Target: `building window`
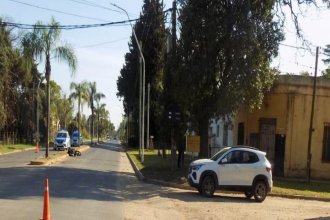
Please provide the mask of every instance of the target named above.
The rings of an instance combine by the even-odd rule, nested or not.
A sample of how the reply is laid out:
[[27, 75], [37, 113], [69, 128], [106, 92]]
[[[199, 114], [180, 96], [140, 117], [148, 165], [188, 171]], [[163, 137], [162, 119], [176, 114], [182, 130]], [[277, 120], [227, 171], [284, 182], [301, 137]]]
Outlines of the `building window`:
[[220, 129], [218, 124], [217, 127], [216, 134], [218, 138], [219, 136], [219, 131]]
[[326, 162], [330, 162], [330, 123], [326, 123], [324, 127], [324, 134], [323, 141], [324, 139], [323, 148], [322, 160]]

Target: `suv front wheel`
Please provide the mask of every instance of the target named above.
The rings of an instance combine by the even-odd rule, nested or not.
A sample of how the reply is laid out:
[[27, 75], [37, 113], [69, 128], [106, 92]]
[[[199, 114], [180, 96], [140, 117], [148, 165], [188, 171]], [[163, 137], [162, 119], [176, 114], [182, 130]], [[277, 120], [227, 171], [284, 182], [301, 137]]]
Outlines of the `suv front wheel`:
[[253, 193], [248, 191], [247, 192], [246, 190], [245, 195], [249, 200], [253, 195]]
[[216, 185], [215, 187], [215, 182], [213, 177], [209, 175], [208, 175], [204, 177], [202, 181], [201, 188], [202, 194], [207, 197], [212, 197], [214, 193], [215, 189]]
[[256, 182], [256, 183], [254, 187], [253, 194], [254, 192], [254, 197], [257, 202], [261, 202], [264, 201], [267, 195], [267, 186], [265, 182], [263, 181], [260, 181]]

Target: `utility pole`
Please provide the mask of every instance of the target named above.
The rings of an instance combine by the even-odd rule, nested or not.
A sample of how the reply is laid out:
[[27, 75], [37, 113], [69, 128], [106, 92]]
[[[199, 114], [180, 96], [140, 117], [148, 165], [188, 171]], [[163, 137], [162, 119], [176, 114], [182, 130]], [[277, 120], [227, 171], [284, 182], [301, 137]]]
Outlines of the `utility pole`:
[[[144, 156], [145, 138], [145, 65], [141, 68], [143, 68], [142, 81], [142, 113], [142, 121], [141, 119], [142, 127], [141, 132], [142, 132], [141, 136], [142, 141], [141, 145], [142, 151], [141, 158], [141, 162], [145, 161], [144, 160]], [[141, 43], [141, 47], [142, 49], [142, 45]]]
[[147, 144], [146, 146], [148, 150], [150, 148], [149, 143], [150, 145], [149, 140], [149, 126], [150, 110], [150, 83], [148, 83], [148, 92], [147, 97], [148, 95], [147, 110]]
[[126, 125], [126, 142], [128, 148], [129, 134], [129, 108], [128, 106], [128, 111]]
[[176, 11], [177, 9], [176, 4], [176, 0], [174, 0], [172, 4], [172, 48], [173, 60], [175, 59], [176, 51]]
[[[141, 51], [140, 58], [140, 108], [139, 114], [140, 112], [140, 118], [139, 122], [140, 126], [140, 148], [139, 146], [140, 152], [140, 161], [143, 162], [144, 160], [144, 156], [145, 136], [145, 92], [145, 68], [143, 56]], [[139, 44], [142, 49], [142, 42], [139, 43]], [[142, 64], [143, 62], [143, 65], [141, 65]]]
[[309, 136], [308, 142], [307, 157], [307, 179], [308, 183], [310, 183], [311, 173], [311, 161], [312, 157], [311, 150], [311, 145], [312, 133], [314, 130], [313, 125], [314, 111], [315, 105], [316, 81], [317, 77], [318, 61], [319, 47], [316, 47], [316, 52], [315, 69], [313, 83], [313, 87], [312, 104], [311, 115], [310, 119]]
[[[139, 90], [139, 156], [141, 161], [142, 159], [142, 141], [143, 137], [142, 132], [142, 110], [141, 112], [142, 106], [142, 73], [142, 59], [140, 55], [139, 60], [139, 83], [140, 81]], [[141, 45], [141, 42], [140, 43]]]
[[[143, 162], [144, 160], [144, 116], [145, 96], [145, 60], [142, 51], [142, 46], [139, 42], [136, 35], [135, 30], [131, 22], [130, 23], [130, 18], [126, 10], [120, 7], [115, 4], [111, 3], [113, 6], [121, 10], [125, 13], [128, 18], [135, 40], [137, 44], [141, 59], [142, 65], [140, 63], [140, 85], [141, 86], [142, 83], [142, 89], [141, 87], [140, 91], [142, 90], [142, 103], [140, 106], [141, 117], [140, 120], [142, 117], [140, 131], [141, 129], [140, 138], [140, 161]], [[142, 67], [142, 72], [141, 70]]]
[[[171, 64], [172, 62], [171, 68], [171, 70], [172, 80], [174, 75], [173, 73], [174, 71], [173, 65], [175, 61], [176, 57], [176, 0], [174, 0], [172, 6], [172, 55]], [[176, 147], [174, 135], [175, 131], [175, 122], [174, 124], [175, 116], [176, 112], [173, 112], [174, 109], [171, 109], [171, 125], [171, 169], [172, 171], [175, 169]], [[172, 99], [174, 99], [174, 96], [172, 92]]]

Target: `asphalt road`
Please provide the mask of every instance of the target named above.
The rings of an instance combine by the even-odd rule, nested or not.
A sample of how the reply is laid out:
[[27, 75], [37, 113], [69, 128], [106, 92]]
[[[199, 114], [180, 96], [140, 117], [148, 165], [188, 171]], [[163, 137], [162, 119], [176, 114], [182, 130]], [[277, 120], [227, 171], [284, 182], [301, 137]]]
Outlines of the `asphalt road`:
[[48, 166], [40, 167], [27, 165], [28, 161], [37, 157], [34, 151], [29, 151], [7, 155], [0, 156], [0, 219], [6, 220], [17, 219], [39, 219], [42, 215], [44, 185], [44, 181], [47, 177], [49, 181], [51, 216], [54, 219], [69, 219], [73, 220], [77, 219], [81, 220], [86, 219], [123, 219], [123, 209], [120, 203], [123, 199], [121, 195], [122, 188], [131, 181], [136, 181], [135, 176], [131, 173], [118, 172], [121, 158], [126, 155], [117, 151], [120, 146], [113, 144], [106, 147], [99, 147], [90, 149], [80, 157], [72, 157], [65, 161], [54, 166]]
[[196, 191], [182, 190], [144, 183], [137, 180], [126, 156], [118, 144], [114, 143], [89, 149], [80, 157], [72, 157], [56, 165], [40, 167], [26, 165], [30, 159], [37, 156], [32, 151], [0, 156], [0, 220], [38, 219], [42, 216], [44, 183], [44, 178], [49, 178], [50, 201], [51, 217], [56, 220], [82, 220], [86, 219], [93, 220], [115, 220], [119, 219], [130, 220], [140, 219], [145, 220], [151, 219], [164, 220], [181, 219], [179, 220], [204, 219], [211, 220], [224, 219], [330, 219], [330, 204], [326, 202], [310, 201], [271, 197], [267, 197], [263, 203], [257, 203], [253, 200], [248, 200], [242, 195], [216, 193], [215, 198], [204, 198]]

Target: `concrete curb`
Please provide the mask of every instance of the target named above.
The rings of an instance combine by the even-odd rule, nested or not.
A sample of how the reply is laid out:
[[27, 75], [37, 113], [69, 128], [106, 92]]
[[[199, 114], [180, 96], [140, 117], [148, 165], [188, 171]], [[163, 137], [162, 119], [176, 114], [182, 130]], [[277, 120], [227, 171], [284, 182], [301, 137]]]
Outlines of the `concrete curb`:
[[19, 150], [15, 150], [8, 152], [4, 153], [0, 153], [0, 157], [1, 155], [5, 155], [21, 152], [30, 150], [34, 150], [37, 148], [35, 147], [30, 147], [32, 148], [27, 148]]
[[[162, 186], [176, 188], [180, 189], [196, 191], [196, 189], [192, 187], [185, 185], [169, 182], [153, 179], [148, 178], [144, 177], [133, 161], [128, 153], [126, 151], [126, 154], [134, 170], [136, 175], [139, 180], [144, 182]], [[324, 198], [312, 197], [297, 195], [286, 195], [282, 194], [270, 193], [268, 196], [284, 198], [293, 199], [309, 200], [313, 201], [330, 202], [330, 198]], [[232, 193], [236, 193], [238, 192], [222, 191], [221, 192], [221, 193], [228, 194]]]
[[[41, 158], [34, 160], [30, 161], [30, 164], [28, 165], [50, 165], [64, 160], [69, 157], [69, 156], [67, 152], [68, 151], [64, 151], [50, 156], [50, 157], [46, 159], [47, 158]], [[81, 152], [83, 152], [89, 149], [91, 147], [89, 146], [84, 145], [79, 148], [80, 153]]]
[[133, 160], [132, 160], [130, 156], [126, 151], [126, 154], [131, 164], [136, 175], [138, 179], [138, 180], [143, 181], [145, 180], [145, 178], [138, 168], [137, 167]]

